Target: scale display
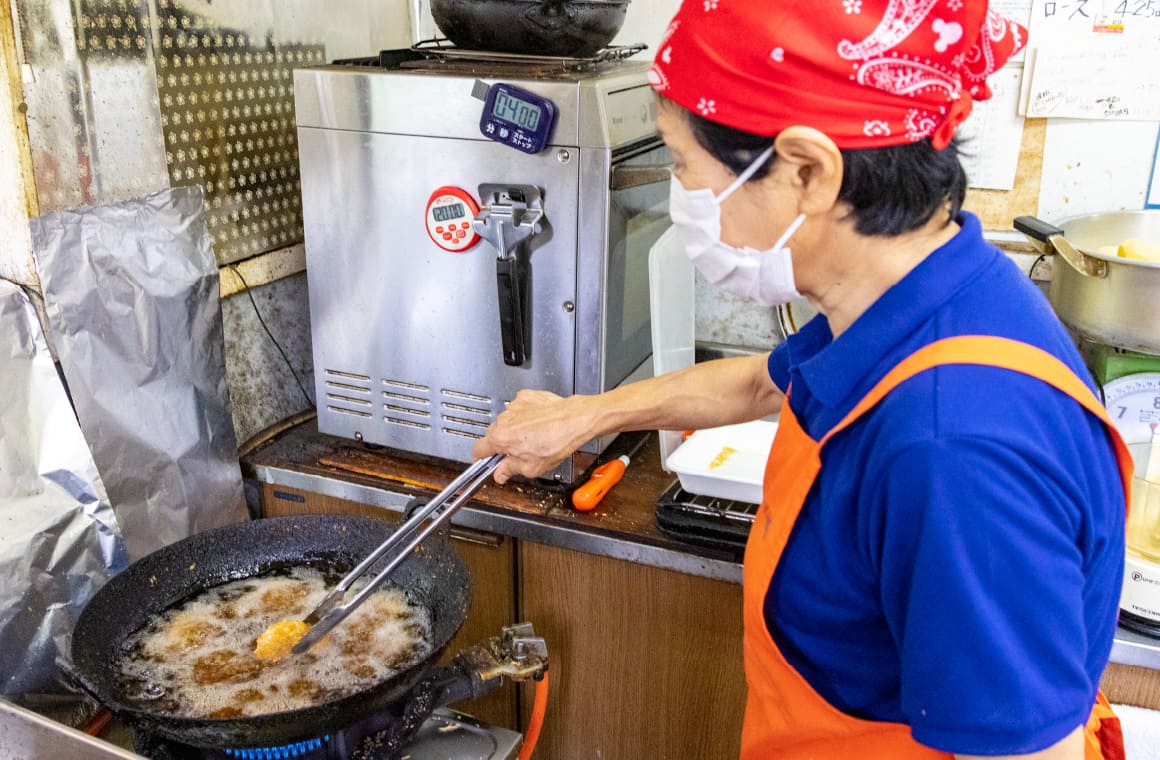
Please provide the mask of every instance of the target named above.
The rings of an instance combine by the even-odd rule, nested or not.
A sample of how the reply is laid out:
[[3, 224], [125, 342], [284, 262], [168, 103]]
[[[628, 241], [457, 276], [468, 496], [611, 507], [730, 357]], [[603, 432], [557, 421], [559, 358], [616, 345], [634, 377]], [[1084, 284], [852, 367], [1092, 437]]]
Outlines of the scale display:
[[1127, 443], [1144, 443], [1152, 441], [1153, 427], [1160, 424], [1160, 373], [1140, 373], [1125, 376], [1108, 382], [1103, 386], [1104, 402], [1111, 420]]
[[547, 146], [556, 117], [556, 106], [552, 101], [523, 89], [504, 83], [496, 83], [489, 88], [480, 121], [480, 131], [484, 136], [529, 154], [539, 153]]

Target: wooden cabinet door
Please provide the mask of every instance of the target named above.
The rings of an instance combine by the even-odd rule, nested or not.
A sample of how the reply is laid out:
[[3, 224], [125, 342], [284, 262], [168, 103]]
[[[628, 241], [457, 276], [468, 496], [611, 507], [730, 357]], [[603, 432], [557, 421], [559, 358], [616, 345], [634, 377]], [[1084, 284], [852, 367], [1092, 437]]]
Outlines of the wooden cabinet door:
[[[514, 542], [511, 538], [484, 532], [453, 528], [452, 545], [464, 560], [473, 582], [473, 600], [471, 609], [461, 629], [449, 644], [441, 664], [459, 652], [490, 637], [499, 635], [503, 626], [516, 622], [515, 587], [515, 559]], [[295, 489], [263, 484], [263, 514], [268, 517], [305, 514], [346, 514], [370, 517], [396, 523], [400, 521], [400, 513], [373, 506]], [[471, 714], [488, 723], [518, 731], [517, 689], [511, 682], [505, 682], [500, 689], [481, 699], [454, 705], [455, 709]]]
[[[566, 760], [596, 758], [607, 760], [663, 759], [734, 760], [738, 756], [745, 695], [742, 655], [742, 600], [740, 584], [718, 581], [624, 561], [523, 542], [518, 550], [519, 612], [548, 643], [551, 693], [536, 756]], [[530, 685], [520, 701], [525, 725], [532, 705]]]

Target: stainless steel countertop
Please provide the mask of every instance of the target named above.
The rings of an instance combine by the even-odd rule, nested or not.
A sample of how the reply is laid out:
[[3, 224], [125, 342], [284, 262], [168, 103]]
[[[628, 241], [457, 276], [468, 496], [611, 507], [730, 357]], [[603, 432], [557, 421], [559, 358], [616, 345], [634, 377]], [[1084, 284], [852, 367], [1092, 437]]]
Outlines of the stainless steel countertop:
[[55, 760], [144, 760], [140, 755], [88, 735], [30, 710], [26, 709], [0, 698], [0, 760], [33, 760], [37, 758], [51, 758]]

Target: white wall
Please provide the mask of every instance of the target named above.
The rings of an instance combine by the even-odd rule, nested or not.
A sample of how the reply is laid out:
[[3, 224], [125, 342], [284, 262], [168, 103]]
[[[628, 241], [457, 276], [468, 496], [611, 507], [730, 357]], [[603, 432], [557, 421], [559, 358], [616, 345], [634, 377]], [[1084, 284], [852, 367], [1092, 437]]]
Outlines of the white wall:
[[1157, 138], [1158, 124], [1150, 122], [1050, 119], [1048, 123], [1043, 155], [1043, 164], [1038, 215], [1050, 222], [1076, 215], [1114, 210], [1143, 209]]
[[636, 57], [651, 60], [655, 54], [658, 41], [680, 5], [680, 0], [630, 0], [624, 24], [613, 42], [618, 45], [644, 43], [648, 45], [648, 49]]

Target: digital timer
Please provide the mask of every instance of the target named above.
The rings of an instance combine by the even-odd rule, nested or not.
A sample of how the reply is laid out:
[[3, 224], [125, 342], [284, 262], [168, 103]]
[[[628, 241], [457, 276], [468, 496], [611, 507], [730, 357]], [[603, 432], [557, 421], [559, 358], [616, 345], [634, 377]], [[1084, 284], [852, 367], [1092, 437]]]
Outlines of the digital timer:
[[536, 104], [523, 100], [504, 90], [500, 90], [495, 98], [492, 110], [492, 115], [497, 118], [533, 131], [537, 128], [543, 114], [543, 108]]
[[547, 146], [556, 117], [556, 106], [551, 100], [506, 83], [496, 83], [488, 89], [480, 122], [480, 130], [483, 135], [496, 141], [530, 154], [537, 154]]
[[427, 232], [432, 241], [441, 248], [448, 251], [458, 253], [466, 251], [478, 243], [480, 236], [473, 230], [472, 221], [480, 209], [474, 198], [464, 189], [453, 186], [442, 186], [434, 191], [427, 200], [425, 220]]

